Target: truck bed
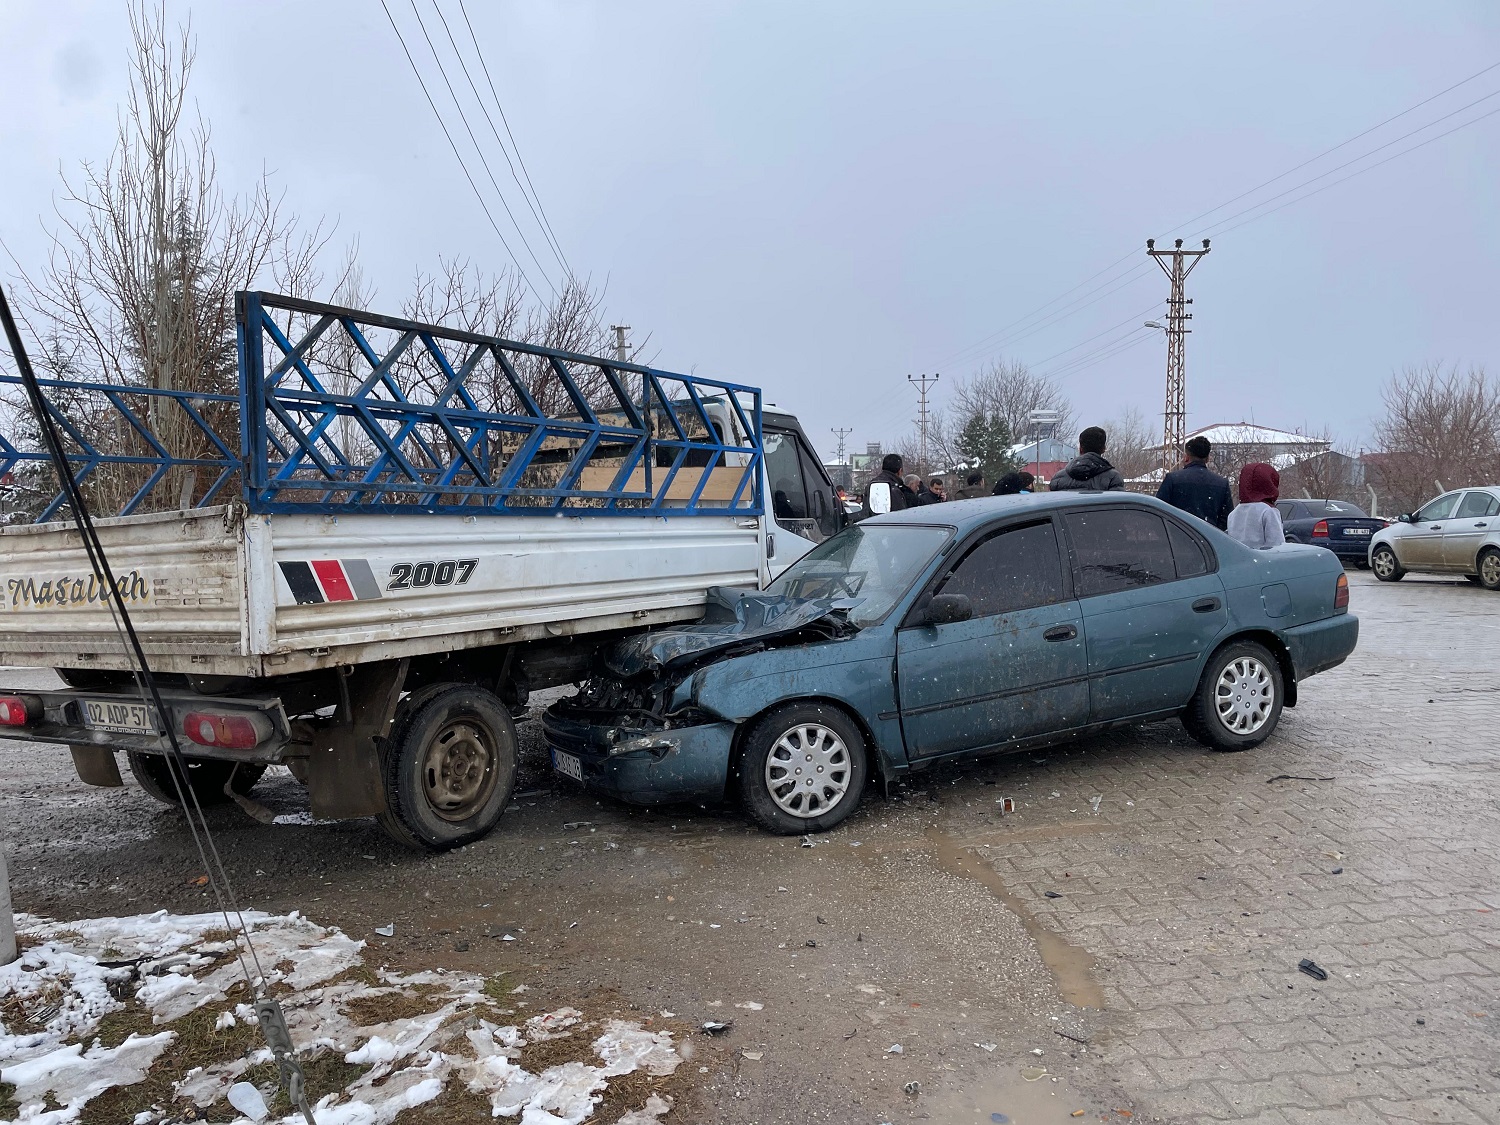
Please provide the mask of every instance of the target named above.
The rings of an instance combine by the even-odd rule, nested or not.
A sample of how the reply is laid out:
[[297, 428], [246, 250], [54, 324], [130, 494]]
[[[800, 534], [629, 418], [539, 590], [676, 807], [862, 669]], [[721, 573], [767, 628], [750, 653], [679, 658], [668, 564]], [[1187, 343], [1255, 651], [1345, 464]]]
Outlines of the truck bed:
[[[240, 504], [95, 520], [151, 665], [161, 672], [265, 678], [360, 662], [692, 619], [700, 613], [709, 586], [756, 586], [762, 553], [757, 519], [725, 515], [680, 519], [640, 516], [514, 516], [499, 519], [446, 514], [251, 514]], [[130, 666], [76, 532], [69, 523], [0, 528], [0, 664], [124, 670]]]

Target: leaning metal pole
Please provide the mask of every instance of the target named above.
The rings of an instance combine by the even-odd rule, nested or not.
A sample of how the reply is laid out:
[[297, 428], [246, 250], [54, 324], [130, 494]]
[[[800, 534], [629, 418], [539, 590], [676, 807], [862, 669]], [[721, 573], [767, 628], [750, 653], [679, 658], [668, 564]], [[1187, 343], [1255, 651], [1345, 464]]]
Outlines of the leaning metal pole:
[[1201, 250], [1183, 250], [1183, 239], [1176, 239], [1173, 250], [1156, 250], [1153, 239], [1147, 239], [1148, 254], [1163, 270], [1170, 282], [1166, 335], [1168, 344], [1163, 438], [1161, 450], [1161, 469], [1169, 472], [1180, 457], [1185, 438], [1185, 336], [1190, 330], [1186, 324], [1192, 317], [1185, 307], [1193, 302], [1185, 297], [1185, 281], [1200, 259], [1209, 252], [1210, 242], [1204, 238]]

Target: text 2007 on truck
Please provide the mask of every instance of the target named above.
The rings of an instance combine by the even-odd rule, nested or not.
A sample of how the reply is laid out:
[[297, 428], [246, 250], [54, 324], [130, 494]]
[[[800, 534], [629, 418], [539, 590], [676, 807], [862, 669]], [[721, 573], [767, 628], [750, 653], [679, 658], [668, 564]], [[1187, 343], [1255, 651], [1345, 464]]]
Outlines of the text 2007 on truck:
[[0, 442], [7, 525], [0, 532], [0, 665], [56, 668], [66, 691], [0, 691], [0, 738], [68, 745], [80, 778], [95, 785], [121, 785], [118, 751], [149, 794], [176, 803], [164, 732], [169, 723], [191, 754], [188, 784], [204, 804], [244, 796], [270, 764], [282, 764], [307, 785], [315, 817], [375, 816], [392, 836], [411, 845], [446, 849], [491, 830], [513, 791], [518, 743], [513, 722], [532, 690], [584, 679], [597, 649], [636, 630], [700, 617], [711, 586], [760, 587], [844, 523], [833, 488], [794, 418], [766, 407], [756, 389], [259, 292], [237, 295], [239, 393], [210, 394], [43, 379], [91, 510], [112, 567], [162, 691], [166, 715], [141, 700], [103, 595], [42, 453], [11, 433]]

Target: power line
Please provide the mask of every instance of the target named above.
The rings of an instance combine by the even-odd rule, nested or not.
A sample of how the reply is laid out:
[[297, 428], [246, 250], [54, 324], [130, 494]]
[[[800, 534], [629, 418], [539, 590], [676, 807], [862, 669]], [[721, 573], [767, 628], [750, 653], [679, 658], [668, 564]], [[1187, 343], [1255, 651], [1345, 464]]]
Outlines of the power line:
[[496, 108], [499, 113], [517, 160], [535, 201], [542, 223], [556, 248], [561, 256], [561, 248], [550, 223], [510, 127], [488, 68], [483, 51], [479, 47], [475, 33], [463, 0], [459, 0], [459, 6], [492, 95]]
[[449, 78], [446, 70], [417, 7], [416, 0], [409, 0], [413, 13], [459, 116], [484, 169], [523, 245], [555, 297], [557, 290], [526, 237], [492, 171]]
[[1156, 302], [1139, 312], [1128, 317], [1124, 320], [1101, 331], [1093, 336], [1087, 338], [1070, 347], [1035, 362], [1034, 366], [1039, 367], [1068, 352], [1073, 351], [1098, 338], [1116, 330], [1152, 312], [1156, 307]]
[[[512, 176], [543, 236], [566, 276], [573, 277], [573, 271], [551, 231], [538, 212], [540, 205], [539, 200], [534, 204], [519, 176], [505, 144], [498, 131], [454, 37], [448, 22], [437, 0], [433, 0], [433, 6], [442, 24], [465, 77], [506, 161]], [[474, 38], [475, 53], [483, 63], [483, 54]], [[471, 39], [474, 34], [470, 26]]]
[[408, 48], [404, 38], [392, 16], [385, 0], [380, 0], [383, 9], [400, 42], [402, 49], [432, 111], [483, 211], [520, 276], [536, 299], [540, 300], [540, 296], [514, 253], [490, 210], [435, 103]]
[[1142, 334], [1138, 331], [1122, 338], [1110, 347], [1084, 357], [1080, 357], [1071, 363], [1044, 373], [1050, 377], [1076, 374], [1150, 341], [1154, 338], [1151, 334]]

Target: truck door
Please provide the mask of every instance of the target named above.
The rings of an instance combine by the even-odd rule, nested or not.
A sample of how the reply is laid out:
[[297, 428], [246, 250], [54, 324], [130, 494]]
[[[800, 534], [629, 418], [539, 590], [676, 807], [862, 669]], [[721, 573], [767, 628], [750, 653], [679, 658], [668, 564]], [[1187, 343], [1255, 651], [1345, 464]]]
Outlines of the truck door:
[[768, 427], [763, 431], [766, 480], [765, 495], [768, 520], [767, 551], [768, 571], [773, 578], [817, 544], [844, 527], [844, 514], [832, 485], [817, 459], [796, 431]]

